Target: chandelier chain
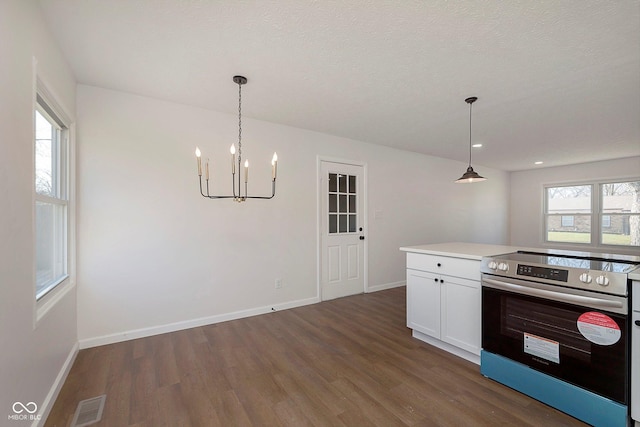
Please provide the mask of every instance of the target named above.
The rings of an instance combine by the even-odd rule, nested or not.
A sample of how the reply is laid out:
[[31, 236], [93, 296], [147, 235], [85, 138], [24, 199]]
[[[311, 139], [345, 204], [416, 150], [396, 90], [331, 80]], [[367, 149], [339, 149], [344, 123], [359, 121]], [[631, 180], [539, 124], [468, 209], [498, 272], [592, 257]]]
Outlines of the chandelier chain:
[[241, 91], [242, 85], [238, 83], [239, 92], [238, 113], [239, 130], [238, 141], [238, 161], [240, 165], [241, 163], [242, 149], [241, 140], [242, 134], [241, 107]]

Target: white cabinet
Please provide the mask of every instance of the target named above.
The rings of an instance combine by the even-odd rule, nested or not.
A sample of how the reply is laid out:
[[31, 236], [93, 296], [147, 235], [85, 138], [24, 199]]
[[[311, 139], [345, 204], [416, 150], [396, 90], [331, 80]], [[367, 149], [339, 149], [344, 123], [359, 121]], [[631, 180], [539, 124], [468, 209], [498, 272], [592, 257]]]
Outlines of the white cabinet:
[[479, 356], [481, 347], [481, 301], [480, 282], [452, 277], [442, 276], [444, 281], [441, 292], [441, 340]]
[[441, 309], [441, 287], [438, 276], [431, 273], [407, 269], [407, 326], [412, 329], [434, 337], [440, 339]]
[[[412, 253], [407, 253], [407, 326], [414, 330], [414, 336], [452, 352], [475, 362], [480, 353], [481, 339], [480, 335], [481, 309], [480, 260]], [[436, 340], [425, 339], [421, 334]]]

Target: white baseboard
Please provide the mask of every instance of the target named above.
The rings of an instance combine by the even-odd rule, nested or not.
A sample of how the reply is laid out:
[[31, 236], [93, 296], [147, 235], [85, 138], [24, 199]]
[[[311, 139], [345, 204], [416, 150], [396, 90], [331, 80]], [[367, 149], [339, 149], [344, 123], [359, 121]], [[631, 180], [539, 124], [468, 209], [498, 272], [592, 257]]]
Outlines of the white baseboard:
[[413, 330], [411, 335], [415, 338], [448, 352], [476, 364], [476, 365], [480, 365], [480, 357], [478, 354], [472, 353], [460, 348], [454, 346], [420, 332], [415, 330]]
[[393, 282], [379, 285], [369, 286], [367, 292], [368, 293], [375, 292], [388, 289], [404, 286], [406, 285], [406, 281], [400, 281], [398, 282]]
[[320, 302], [318, 297], [293, 301], [285, 303], [234, 312], [211, 316], [168, 324], [133, 330], [91, 338], [83, 339], [79, 341], [79, 348], [83, 349], [135, 339], [192, 328], [263, 314], [312, 304]]
[[40, 407], [40, 410], [38, 414], [40, 417], [32, 423], [32, 427], [37, 427], [44, 424], [51, 410], [75, 360], [79, 350], [79, 344], [75, 343], [72, 348], [47, 395]]

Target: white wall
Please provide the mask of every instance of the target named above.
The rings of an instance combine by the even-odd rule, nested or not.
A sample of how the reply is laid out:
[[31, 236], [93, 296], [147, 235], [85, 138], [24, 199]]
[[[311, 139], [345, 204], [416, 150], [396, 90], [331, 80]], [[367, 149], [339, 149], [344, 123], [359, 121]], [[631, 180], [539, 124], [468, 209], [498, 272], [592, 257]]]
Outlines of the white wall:
[[[228, 147], [237, 140], [237, 117], [83, 85], [78, 88], [79, 221], [78, 226], [79, 336], [83, 347], [171, 329], [157, 327], [202, 318], [208, 321], [236, 312], [247, 313], [317, 300], [316, 173], [317, 155], [367, 162], [369, 178], [369, 287], [374, 288], [404, 281], [404, 258], [398, 246], [447, 241], [507, 243], [508, 193], [508, 173], [478, 167], [490, 181], [472, 185], [452, 184], [466, 168], [466, 163], [445, 160], [250, 119], [243, 116], [243, 153], [251, 162], [250, 192], [267, 194], [270, 190], [270, 158], [275, 149], [279, 157], [277, 198], [269, 201], [252, 200], [241, 204], [226, 200], [210, 201], [199, 196], [194, 149], [198, 144], [205, 158], [210, 157], [213, 162], [214, 188], [227, 194], [230, 190]], [[283, 278], [283, 289], [274, 289], [274, 278]], [[374, 211], [381, 211], [375, 220]]]
[[37, 59], [38, 73], [48, 85], [67, 112], [73, 115], [75, 111], [75, 80], [57, 47], [52, 42], [36, 2], [29, 0], [2, 0], [0, 5], [0, 107], [0, 198], [2, 205], [0, 212], [0, 335], [2, 346], [0, 353], [0, 420], [0, 424], [25, 424], [17, 421], [7, 421], [7, 416], [14, 414], [12, 406], [15, 401], [26, 403], [32, 401], [43, 411], [47, 405], [47, 397], [55, 385], [56, 378], [72, 355], [77, 342], [76, 325], [76, 298], [75, 289], [70, 290], [46, 315], [38, 325], [34, 327], [34, 247], [32, 190], [33, 186], [33, 103], [34, 99], [33, 58]]
[[[517, 246], [540, 247], [551, 247], [568, 249], [588, 250], [598, 252], [611, 252], [611, 248], [601, 249], [596, 247], [587, 249], [583, 246], [573, 246], [564, 244], [544, 244], [543, 239], [543, 185], [548, 184], [578, 183], [596, 180], [623, 179], [636, 178], [640, 177], [640, 157], [629, 158], [589, 163], [569, 166], [537, 169], [511, 173], [510, 216], [511, 229], [510, 244]], [[615, 248], [615, 252], [624, 253], [639, 254], [640, 252], [637, 248], [627, 250]]]

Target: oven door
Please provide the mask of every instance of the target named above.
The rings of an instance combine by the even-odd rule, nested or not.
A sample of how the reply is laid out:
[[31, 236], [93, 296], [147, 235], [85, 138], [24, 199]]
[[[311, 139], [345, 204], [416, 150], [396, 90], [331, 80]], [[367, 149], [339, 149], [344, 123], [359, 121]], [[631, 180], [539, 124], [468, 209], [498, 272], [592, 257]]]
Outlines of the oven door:
[[484, 274], [482, 281], [482, 346], [484, 350], [521, 363], [533, 369], [626, 405], [628, 400], [628, 353], [628, 307], [626, 298], [514, 279]]

